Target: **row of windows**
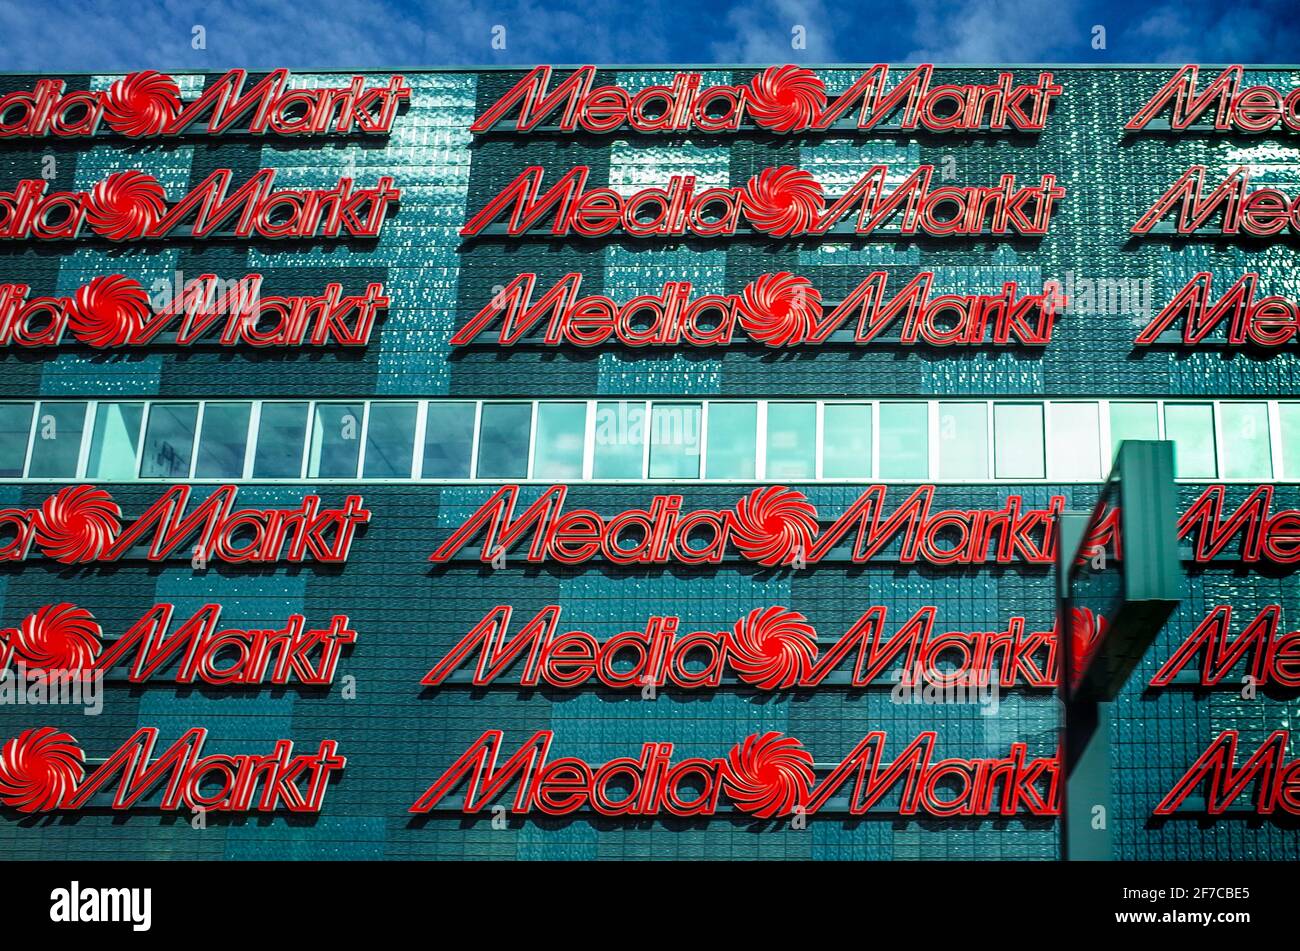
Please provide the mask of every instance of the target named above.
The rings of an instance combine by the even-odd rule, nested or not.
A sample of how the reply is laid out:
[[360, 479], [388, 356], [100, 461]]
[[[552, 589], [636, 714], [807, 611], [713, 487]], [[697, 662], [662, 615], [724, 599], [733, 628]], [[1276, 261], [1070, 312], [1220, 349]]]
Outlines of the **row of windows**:
[[0, 403], [0, 479], [53, 480], [432, 480], [580, 480], [863, 481], [1101, 481], [1119, 444], [1126, 439], [1170, 439], [1176, 443], [1177, 476], [1189, 480], [1300, 481], [1300, 402], [1181, 400], [621, 400], [467, 401], [446, 399], [349, 401], [56, 401]]

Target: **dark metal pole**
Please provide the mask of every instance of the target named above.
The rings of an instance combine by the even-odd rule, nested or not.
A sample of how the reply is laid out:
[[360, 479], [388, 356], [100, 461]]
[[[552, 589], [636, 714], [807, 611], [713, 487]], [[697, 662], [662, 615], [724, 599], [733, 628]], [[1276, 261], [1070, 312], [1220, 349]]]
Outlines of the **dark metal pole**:
[[1112, 701], [1078, 700], [1066, 702], [1063, 752], [1066, 766], [1066, 780], [1063, 793], [1063, 812], [1061, 828], [1062, 858], [1066, 861], [1110, 861], [1113, 857], [1111, 828], [1111, 745], [1110, 740]]
[[[1060, 670], [1063, 681], [1060, 694], [1064, 708], [1061, 751], [1065, 780], [1062, 789], [1061, 858], [1066, 861], [1109, 861], [1113, 857], [1111, 833], [1111, 770], [1110, 737], [1111, 702], [1082, 698], [1071, 700], [1065, 679], [1072, 667], [1069, 654], [1072, 648], [1068, 623], [1070, 617], [1069, 558], [1061, 558], [1057, 574], [1058, 627]], [[1085, 513], [1065, 513], [1060, 516], [1058, 542], [1063, 552], [1077, 552], [1089, 527], [1089, 515]]]

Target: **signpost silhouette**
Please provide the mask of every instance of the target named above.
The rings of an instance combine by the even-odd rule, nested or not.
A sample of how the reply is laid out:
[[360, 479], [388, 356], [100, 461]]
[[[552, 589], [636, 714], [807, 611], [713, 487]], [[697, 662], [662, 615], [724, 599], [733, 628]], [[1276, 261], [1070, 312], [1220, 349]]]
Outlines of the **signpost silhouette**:
[[1112, 856], [1111, 744], [1112, 702], [1183, 596], [1183, 574], [1177, 542], [1177, 490], [1174, 480], [1174, 444], [1168, 441], [1133, 440], [1122, 443], [1111, 473], [1091, 514], [1067, 513], [1061, 517], [1058, 536], [1058, 636], [1061, 647], [1061, 694], [1064, 710], [1061, 750], [1066, 780], [1062, 803], [1062, 858], [1066, 860], [1110, 860]]

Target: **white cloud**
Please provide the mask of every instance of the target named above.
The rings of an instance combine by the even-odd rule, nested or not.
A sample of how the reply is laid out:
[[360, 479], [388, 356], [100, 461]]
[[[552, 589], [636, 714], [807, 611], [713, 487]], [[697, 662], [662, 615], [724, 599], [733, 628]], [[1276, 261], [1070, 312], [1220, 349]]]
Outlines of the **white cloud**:
[[907, 62], [967, 63], [985, 64], [1046, 61], [1057, 51], [1071, 47], [1086, 48], [1091, 24], [1077, 22], [1073, 0], [976, 0], [965, 4], [936, 3], [931, 0], [907, 0], [915, 19], [914, 48], [903, 60]]
[[[601, 63], [666, 61], [671, 58], [662, 36], [674, 21], [659, 0], [644, 0], [631, 9], [617, 0], [571, 0], [561, 5], [532, 0], [506, 0], [490, 8], [473, 0], [426, 0], [414, 4], [385, 0], [309, 0], [300, 3], [247, 0], [203, 4], [178, 0], [139, 0], [129, 5], [116, 0], [93, 0], [14, 3], [0, 1], [0, 70], [114, 72], [138, 68], [201, 69], [292, 67], [393, 67], [516, 64], [574, 60]], [[190, 44], [195, 25], [206, 28], [206, 50], [193, 50]], [[493, 49], [493, 29], [497, 24], [506, 27], [506, 49]]]
[[[727, 37], [713, 43], [711, 48], [715, 62], [758, 64], [782, 64], [790, 62], [835, 62], [841, 59], [836, 50], [834, 21], [822, 0], [754, 0], [734, 6], [727, 14], [719, 33]], [[801, 25], [805, 30], [806, 48], [798, 51], [792, 47], [793, 29]]]
[[[1185, 63], [1211, 59], [1218, 61], [1247, 61], [1259, 59], [1263, 38], [1273, 35], [1275, 31], [1265, 12], [1245, 6], [1226, 9], [1216, 14], [1208, 10], [1193, 11], [1180, 4], [1167, 4], [1156, 8], [1143, 18], [1130, 35], [1152, 51], [1147, 58], [1150, 62]], [[1213, 53], [1208, 55], [1205, 46], [1207, 41], [1216, 43]]]

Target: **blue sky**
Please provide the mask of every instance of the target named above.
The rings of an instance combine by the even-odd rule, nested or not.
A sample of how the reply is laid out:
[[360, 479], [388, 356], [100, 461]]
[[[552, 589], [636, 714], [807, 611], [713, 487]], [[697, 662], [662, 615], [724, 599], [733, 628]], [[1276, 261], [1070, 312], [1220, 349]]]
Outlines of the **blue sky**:
[[[0, 71], [117, 71], [144, 67], [182, 69], [283, 66], [296, 67], [507, 65], [530, 63], [655, 63], [1012, 62], [1293, 63], [1300, 61], [1300, 18], [1293, 0], [1188, 5], [1174, 0], [1143, 2], [1064, 0], [901, 0], [852, 4], [827, 0], [438, 0], [331, 0], [196, 2], [189, 0], [0, 0]], [[794, 27], [805, 29], [805, 49], [791, 48]], [[1094, 27], [1105, 28], [1105, 49], [1093, 49]], [[504, 27], [505, 49], [493, 48], [493, 27]], [[206, 49], [191, 48], [196, 26], [203, 27]]]

